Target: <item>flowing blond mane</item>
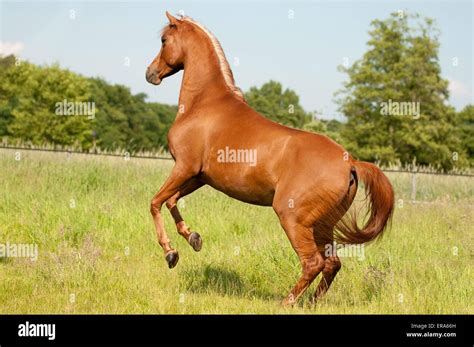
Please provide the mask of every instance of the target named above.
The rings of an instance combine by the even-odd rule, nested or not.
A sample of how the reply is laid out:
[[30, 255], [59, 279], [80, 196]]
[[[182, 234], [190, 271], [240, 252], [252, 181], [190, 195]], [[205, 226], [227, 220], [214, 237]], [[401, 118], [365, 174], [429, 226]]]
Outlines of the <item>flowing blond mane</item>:
[[182, 16], [180, 19], [188, 22], [193, 24], [203, 31], [207, 36], [211, 42], [217, 56], [222, 74], [227, 85], [231, 90], [231, 91], [244, 100], [244, 96], [240, 88], [236, 86], [232, 71], [223, 51], [222, 47], [217, 39], [209, 30], [199, 23], [194, 20], [190, 17], [186, 16]]

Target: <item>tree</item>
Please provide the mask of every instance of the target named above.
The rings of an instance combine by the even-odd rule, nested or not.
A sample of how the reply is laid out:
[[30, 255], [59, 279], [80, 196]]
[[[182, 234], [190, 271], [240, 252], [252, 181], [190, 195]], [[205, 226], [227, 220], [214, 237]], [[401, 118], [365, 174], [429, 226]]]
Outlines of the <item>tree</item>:
[[472, 167], [474, 163], [474, 105], [467, 105], [462, 111], [458, 113], [457, 127], [458, 129], [460, 139], [463, 149], [460, 151], [466, 153], [467, 159]]
[[[173, 121], [178, 108], [174, 106], [146, 102], [146, 95], [142, 93], [133, 95], [127, 87], [120, 85], [112, 85], [99, 78], [87, 78], [61, 68], [57, 65], [49, 66], [36, 66], [25, 61], [17, 64], [14, 55], [0, 59], [0, 77], [2, 81], [0, 88], [0, 136], [27, 141], [37, 145], [45, 143], [64, 146], [73, 146], [88, 150], [95, 143], [97, 147], [107, 150], [125, 149], [130, 152], [158, 150], [167, 147], [167, 132]], [[58, 114], [56, 106], [64, 101], [71, 103], [87, 103], [94, 106], [94, 117], [90, 117], [86, 114]]]
[[159, 137], [158, 140], [161, 146], [167, 148], [168, 145], [167, 140], [167, 136], [168, 132], [172, 125], [175, 119], [176, 115], [178, 111], [178, 107], [176, 106], [157, 103], [147, 103], [148, 106], [153, 114], [157, 116], [159, 120], [160, 125], [158, 129], [156, 130]]
[[338, 143], [342, 143], [342, 138], [340, 133], [343, 126], [343, 123], [333, 119], [331, 120], [326, 120], [317, 118], [315, 114], [312, 120], [303, 126], [303, 130], [326, 135]]
[[64, 115], [58, 114], [57, 105], [65, 100], [72, 102], [86, 102], [89, 98], [89, 84], [86, 79], [67, 70], [61, 69], [56, 65], [46, 68], [41, 68], [27, 62], [22, 62], [6, 68], [1, 74], [2, 80], [0, 87], [0, 114], [3, 124], [2, 135], [7, 135], [37, 144], [47, 143], [63, 145], [71, 145], [75, 144], [87, 148], [91, 143], [91, 125], [94, 121], [85, 116]]
[[97, 139], [97, 146], [107, 150], [124, 149], [130, 152], [154, 150], [167, 147], [167, 132], [173, 121], [177, 111], [176, 107], [154, 103], [146, 103], [146, 94], [140, 93], [133, 96], [127, 87], [120, 85], [111, 85], [101, 79], [92, 79], [92, 99], [99, 106], [96, 118], [96, 125], [94, 129]]
[[0, 74], [4, 73], [6, 70], [14, 66], [16, 62], [16, 59], [14, 55], [9, 55], [4, 57], [0, 56]]
[[347, 125], [342, 133], [348, 150], [360, 159], [372, 161], [378, 160], [384, 163], [399, 161], [406, 163], [416, 159], [419, 164], [433, 164], [444, 169], [450, 169], [456, 164], [466, 165], [466, 161], [453, 162], [453, 155], [461, 147], [454, 128], [455, 112], [453, 108], [447, 105], [448, 95], [448, 81], [441, 77], [438, 56], [439, 43], [438, 38], [439, 33], [431, 19], [422, 19], [417, 15], [393, 13], [387, 20], [375, 20], [371, 23], [372, 29], [369, 33], [368, 50], [362, 58], [349, 67], [339, 69], [348, 74], [349, 78], [339, 96], [340, 110], [348, 119]]
[[302, 128], [306, 122], [311, 121], [311, 114], [305, 112], [299, 103], [299, 97], [293, 90], [287, 89], [283, 90], [282, 86], [279, 82], [273, 81], [269, 81], [259, 88], [255, 87], [251, 87], [249, 91], [245, 93], [245, 97], [249, 105], [264, 116], [278, 123], [297, 128]]
[[[9, 124], [13, 121], [12, 110], [13, 105], [6, 100], [6, 95], [2, 93], [0, 96], [0, 136], [6, 136], [11, 135], [8, 129]], [[12, 55], [5, 57], [0, 57], [0, 81], [5, 84], [6, 75], [7, 71], [15, 65], [15, 57]], [[1, 92], [4, 89], [0, 89]]]

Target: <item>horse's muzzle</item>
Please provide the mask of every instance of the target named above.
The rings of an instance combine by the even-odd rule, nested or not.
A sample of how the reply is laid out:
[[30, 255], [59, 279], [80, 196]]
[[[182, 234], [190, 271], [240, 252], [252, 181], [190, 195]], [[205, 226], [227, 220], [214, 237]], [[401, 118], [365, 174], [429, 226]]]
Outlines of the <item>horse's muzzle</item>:
[[158, 77], [158, 73], [155, 71], [151, 71], [150, 68], [147, 68], [146, 73], [146, 80], [150, 83], [155, 85], [159, 85], [161, 83], [161, 79]]

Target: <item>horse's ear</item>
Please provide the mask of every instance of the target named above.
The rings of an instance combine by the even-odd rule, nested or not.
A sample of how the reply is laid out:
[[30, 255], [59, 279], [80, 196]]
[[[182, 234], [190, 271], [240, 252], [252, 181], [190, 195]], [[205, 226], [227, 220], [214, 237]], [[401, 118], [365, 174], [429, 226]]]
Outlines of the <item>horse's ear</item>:
[[166, 15], [169, 20], [171, 26], [172, 25], [176, 25], [178, 22], [180, 20], [170, 14], [167, 10], [166, 12]]

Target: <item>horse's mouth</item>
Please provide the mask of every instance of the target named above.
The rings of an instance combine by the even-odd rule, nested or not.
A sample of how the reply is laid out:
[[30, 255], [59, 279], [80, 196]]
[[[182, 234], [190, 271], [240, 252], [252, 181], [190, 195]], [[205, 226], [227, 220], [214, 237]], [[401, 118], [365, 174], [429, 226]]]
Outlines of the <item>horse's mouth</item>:
[[154, 85], [160, 85], [162, 80], [160, 78], [156, 78], [152, 80], [148, 80], [148, 82]]

